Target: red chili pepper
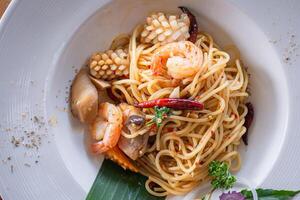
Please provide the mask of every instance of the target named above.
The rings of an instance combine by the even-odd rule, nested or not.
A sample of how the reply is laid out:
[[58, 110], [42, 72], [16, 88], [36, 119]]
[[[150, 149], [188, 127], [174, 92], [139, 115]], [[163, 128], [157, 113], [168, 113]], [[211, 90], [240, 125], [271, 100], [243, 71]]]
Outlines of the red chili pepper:
[[254, 110], [253, 105], [249, 102], [250, 103], [246, 103], [247, 109], [248, 107], [248, 112], [246, 116], [245, 117], [245, 121], [244, 125], [246, 128], [247, 129], [245, 134], [242, 137], [242, 139], [246, 146], [247, 144], [248, 146], [248, 131], [252, 123], [254, 116]]
[[160, 99], [152, 100], [136, 104], [135, 105], [136, 107], [141, 108], [151, 108], [156, 106], [161, 107], [166, 107], [175, 109], [180, 110], [202, 110], [204, 107], [205, 106], [201, 103], [197, 101], [187, 99], [171, 98], [164, 98]]
[[196, 42], [197, 38], [198, 31], [198, 27], [196, 19], [194, 15], [190, 12], [188, 8], [181, 6], [179, 7], [178, 7], [182, 12], [188, 15], [190, 22], [189, 32], [190, 36], [188, 39], [190, 41], [194, 43]]

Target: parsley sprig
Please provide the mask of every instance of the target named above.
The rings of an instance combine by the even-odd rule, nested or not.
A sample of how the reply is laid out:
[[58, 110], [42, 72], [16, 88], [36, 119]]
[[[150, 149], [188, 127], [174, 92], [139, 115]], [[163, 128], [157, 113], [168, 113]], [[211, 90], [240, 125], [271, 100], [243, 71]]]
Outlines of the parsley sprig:
[[229, 171], [228, 165], [224, 162], [216, 161], [212, 161], [209, 165], [209, 175], [213, 178], [211, 182], [212, 187], [215, 189], [227, 189], [232, 188], [234, 184], [236, 181], [236, 179]]
[[150, 120], [147, 124], [147, 126], [151, 126], [152, 124], [156, 124], [157, 127], [160, 127], [164, 119], [167, 118], [170, 112], [170, 108], [165, 107], [161, 107], [155, 106], [154, 108], [155, 112], [154, 116], [151, 121]]

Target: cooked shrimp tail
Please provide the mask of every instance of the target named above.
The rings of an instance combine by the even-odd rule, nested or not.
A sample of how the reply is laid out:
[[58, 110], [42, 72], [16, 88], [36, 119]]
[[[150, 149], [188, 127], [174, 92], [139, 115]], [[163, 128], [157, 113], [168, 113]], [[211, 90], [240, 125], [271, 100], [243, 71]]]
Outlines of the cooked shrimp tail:
[[130, 161], [119, 148], [120, 147], [116, 146], [110, 149], [105, 153], [108, 158], [117, 163], [123, 168], [126, 169], [128, 169], [134, 172], [138, 172], [137, 166], [136, 168]]
[[99, 141], [99, 142], [91, 144], [91, 152], [95, 154], [101, 154], [109, 150], [109, 147], [105, 145], [103, 141]]

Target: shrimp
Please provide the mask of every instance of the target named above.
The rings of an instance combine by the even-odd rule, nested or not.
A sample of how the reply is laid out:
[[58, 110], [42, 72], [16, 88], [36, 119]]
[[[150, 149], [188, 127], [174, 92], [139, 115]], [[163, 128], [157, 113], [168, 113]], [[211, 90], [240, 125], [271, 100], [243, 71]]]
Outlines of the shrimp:
[[163, 75], [167, 73], [170, 76], [175, 79], [183, 79], [194, 75], [201, 70], [201, 66], [203, 61], [203, 54], [200, 48], [188, 41], [181, 41], [167, 44], [161, 47], [154, 55], [152, 61], [151, 69], [152, 69], [155, 75]]
[[101, 103], [99, 107], [98, 115], [96, 119], [90, 126], [90, 131], [92, 135], [93, 139], [98, 140], [98, 142], [91, 145], [91, 149], [93, 153], [97, 154], [106, 152], [107, 151], [116, 146], [120, 137], [123, 125], [122, 112], [119, 107], [109, 103]]
[[128, 169], [134, 172], [138, 172], [138, 168], [128, 159], [126, 155], [124, 155], [123, 150], [122, 152], [118, 146], [116, 146], [112, 148], [105, 152], [107, 158], [108, 158], [116, 163], [125, 169], [125, 170]]
[[[121, 136], [121, 132], [122, 128], [126, 128], [122, 125], [125, 123], [123, 119], [127, 119], [128, 114], [132, 111], [123, 112], [125, 111], [121, 109], [125, 107], [125, 105], [118, 106], [108, 103], [102, 103], [99, 107], [98, 116], [94, 122], [91, 126], [90, 129], [93, 139], [98, 140], [99, 142], [92, 144], [91, 148], [93, 153], [105, 153], [106, 157], [115, 162], [125, 169], [128, 169], [134, 172], [138, 172], [137, 168], [128, 158], [121, 149], [117, 145]], [[130, 106], [126, 104], [126, 108]]]

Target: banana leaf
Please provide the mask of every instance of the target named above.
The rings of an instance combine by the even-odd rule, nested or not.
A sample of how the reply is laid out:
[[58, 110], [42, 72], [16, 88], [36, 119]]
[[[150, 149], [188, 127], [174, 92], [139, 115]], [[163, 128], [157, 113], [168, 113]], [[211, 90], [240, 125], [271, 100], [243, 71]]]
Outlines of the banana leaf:
[[125, 170], [116, 164], [109, 160], [105, 159], [100, 169], [91, 189], [86, 199], [87, 200], [162, 200], [166, 198], [151, 196], [153, 195], [149, 194], [145, 188], [145, 182], [147, 179], [146, 177], [140, 174], [131, 172], [130, 170]]

